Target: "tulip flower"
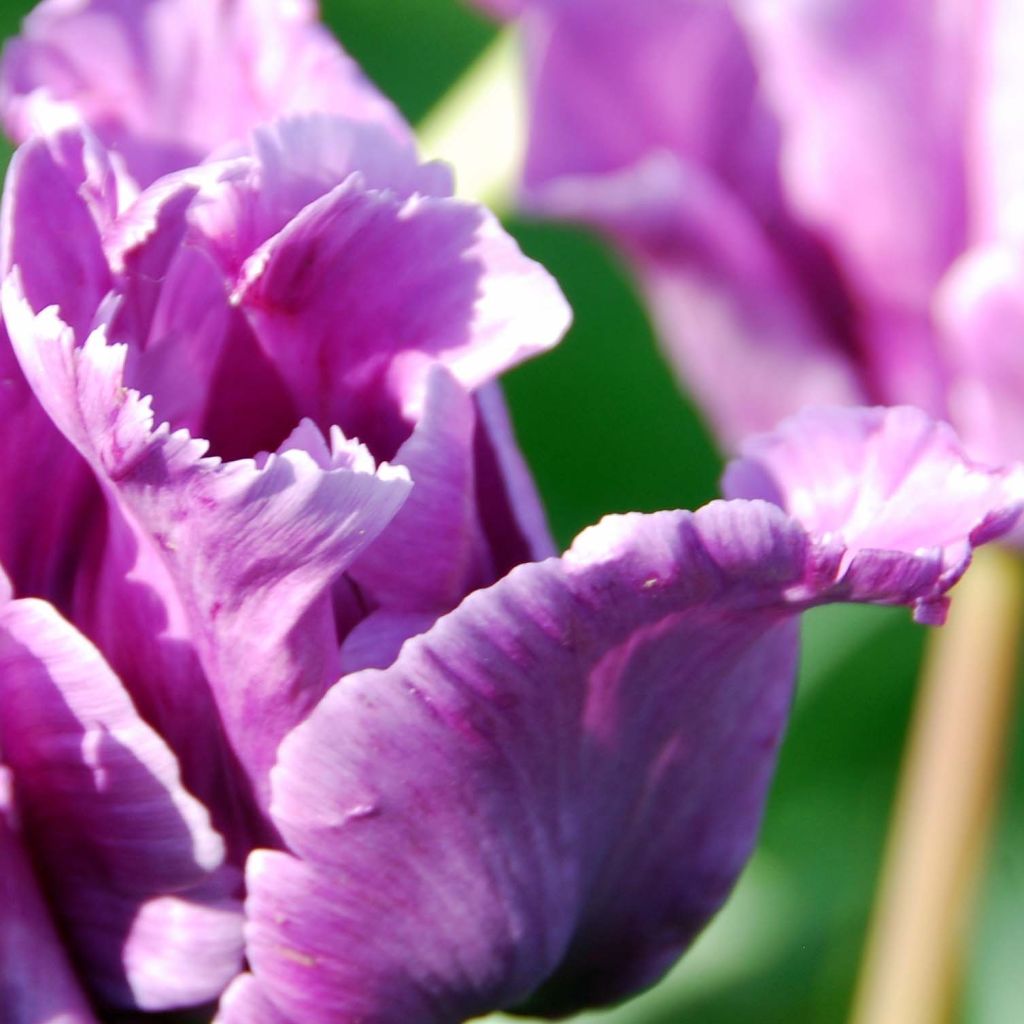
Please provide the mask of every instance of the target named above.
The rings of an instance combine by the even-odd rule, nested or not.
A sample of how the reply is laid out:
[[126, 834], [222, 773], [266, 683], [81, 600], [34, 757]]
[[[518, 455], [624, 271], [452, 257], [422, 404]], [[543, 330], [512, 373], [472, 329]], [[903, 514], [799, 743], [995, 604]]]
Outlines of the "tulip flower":
[[[835, 600], [910, 605], [921, 622], [937, 623], [974, 547], [1010, 530], [1024, 500], [1020, 471], [983, 468], [966, 457], [950, 430], [911, 408], [809, 412], [750, 444], [725, 478], [729, 499], [696, 511], [608, 517], [557, 558], [493, 382], [503, 370], [557, 342], [569, 319], [560, 291], [481, 208], [452, 199], [448, 172], [417, 160], [408, 131], [336, 51], [323, 58], [353, 90], [343, 113], [307, 110], [303, 71], [326, 53], [301, 4], [210, 5], [181, 23], [182, 3], [45, 3], [6, 60], [8, 122], [38, 132], [16, 154], [4, 193], [1, 239], [5, 432], [0, 557], [11, 578], [0, 595], [0, 814], [2, 986], [15, 1024], [92, 1023], [92, 1013], [213, 1005], [222, 1023], [453, 1022], [499, 1007], [556, 1015], [622, 998], [656, 980], [725, 900], [752, 849], [791, 700], [800, 612]], [[268, 123], [261, 102], [221, 109], [205, 75], [222, 64], [227, 98], [260, 61], [234, 42], [268, 27], [295, 41], [295, 74]], [[96, 31], [122, 59], [104, 79], [67, 39]], [[226, 56], [196, 68], [194, 93], [177, 91], [183, 53], [209, 55], [214, 40]], [[294, 38], [272, 20], [300, 11]]]
[[[911, 604], [922, 622], [942, 621], [947, 591], [967, 567], [972, 547], [1009, 530], [1022, 507], [1020, 471], [988, 471], [967, 461], [948, 428], [911, 409], [810, 412], [754, 443], [725, 478], [731, 499], [697, 511], [611, 517], [579, 537], [563, 558], [523, 564], [408, 640], [391, 663], [345, 674], [300, 716], [284, 706], [273, 645], [289, 617], [280, 581], [301, 592], [323, 559], [317, 547], [338, 536], [335, 514], [359, 515], [391, 481], [364, 470], [366, 489], [353, 500], [344, 490], [310, 510], [290, 495], [288, 523], [263, 507], [310, 471], [288, 446], [277, 456], [278, 478], [253, 486], [244, 464], [205, 464], [187, 433], [154, 427], [148, 402], [124, 385], [127, 350], [109, 343], [110, 319], [80, 344], [51, 308], [35, 314], [13, 279], [3, 307], [16, 350], [35, 394], [139, 526], [134, 538], [161, 546], [232, 748], [252, 772], [249, 713], [271, 743], [287, 723], [261, 807], [272, 828], [246, 860], [246, 957], [252, 971], [236, 979], [221, 1000], [220, 1021], [458, 1021], [501, 1006], [554, 1015], [624, 997], [658, 978], [724, 900], [751, 851], [792, 695], [800, 611], [819, 603], [847, 600]], [[308, 462], [335, 460], [346, 448], [337, 435], [334, 450], [312, 451]], [[187, 619], [188, 604], [213, 598], [202, 619]], [[273, 690], [249, 682], [258, 669], [267, 670]], [[243, 710], [231, 701], [239, 690], [251, 701]], [[222, 525], [212, 548], [207, 521]]]
[[611, 237], [634, 269], [669, 357], [729, 449], [750, 431], [767, 429], [783, 415], [815, 403], [911, 403], [954, 422], [978, 457], [999, 461], [1021, 457], [1024, 435], [1016, 398], [1021, 374], [1015, 341], [1024, 330], [1020, 302], [1020, 177], [1012, 128], [1019, 73], [1014, 49], [1022, 27], [1018, 5], [1000, 0], [982, 3], [761, 0], [524, 0], [482, 5], [503, 16], [520, 15], [525, 38], [531, 129], [523, 180], [524, 201], [533, 210], [587, 222]]
[[[228, 159], [163, 177], [142, 193], [90, 130], [69, 128], [31, 140], [16, 156], [5, 188], [1, 234], [11, 335], [39, 312], [60, 327], [62, 368], [87, 360], [97, 328], [110, 336], [100, 391], [82, 395], [85, 372], [36, 379], [37, 360], [54, 351], [30, 343], [19, 358], [4, 333], [0, 477], [9, 496], [0, 524], [0, 556], [12, 580], [10, 655], [4, 657], [0, 762], [5, 773], [3, 856], [19, 894], [3, 917], [5, 1003], [18, 1023], [40, 1020], [55, 1006], [160, 1010], [214, 1001], [241, 964], [240, 868], [253, 845], [277, 843], [262, 795], [278, 742], [345, 670], [389, 662], [404, 639], [519, 562], [549, 553], [551, 541], [492, 379], [504, 367], [557, 341], [569, 315], [548, 275], [524, 258], [485, 210], [451, 199], [448, 171], [417, 163], [409, 131], [395, 132], [389, 107], [383, 122], [302, 115], [263, 128]], [[67, 979], [46, 1003], [32, 980], [49, 970]], [[31, 871], [39, 877], [24, 893], [18, 881]]]

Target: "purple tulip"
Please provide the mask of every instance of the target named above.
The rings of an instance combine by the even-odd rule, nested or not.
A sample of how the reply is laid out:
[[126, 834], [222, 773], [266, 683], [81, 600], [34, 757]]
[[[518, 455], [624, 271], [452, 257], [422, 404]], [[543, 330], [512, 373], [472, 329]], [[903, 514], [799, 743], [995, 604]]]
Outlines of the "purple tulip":
[[[446, 170], [417, 162], [407, 129], [359, 84], [351, 117], [306, 111], [253, 128], [264, 108], [242, 108], [227, 129], [189, 135], [184, 126], [218, 96], [171, 103], [158, 73], [139, 94], [60, 91], [48, 78], [72, 57], [58, 45], [68, 24], [131, 40], [125, 67], [180, 69], [177, 30], [219, 39], [204, 17], [157, 31], [180, 5], [48, 2], [8, 66], [42, 69], [23, 91], [25, 109], [62, 110], [75, 125], [31, 138], [16, 154], [5, 189], [0, 237], [3, 303], [0, 475], [0, 560], [11, 578], [0, 596], [0, 984], [14, 1024], [39, 1024], [62, 1012], [74, 1024], [92, 1024], [91, 1009], [153, 1011], [218, 1001], [223, 1024], [454, 1021], [501, 1006], [554, 1014], [627, 996], [663, 973], [725, 899], [752, 848], [791, 697], [801, 611], [832, 600], [911, 605], [920, 621], [938, 622], [973, 547], [1010, 529], [1024, 497], [1020, 471], [987, 470], [966, 459], [950, 431], [911, 409], [811, 412], [751, 444], [726, 477], [728, 500], [691, 512], [609, 517], [557, 559], [493, 380], [505, 369], [555, 343], [569, 320], [560, 291], [481, 208], [452, 199]], [[171, 111], [167, 119], [128, 116], [120, 101]], [[322, 36], [302, 19], [300, 37], [322, 54]]]
[[615, 240], [636, 272], [668, 353], [727, 446], [810, 403], [911, 403], [956, 423], [979, 456], [1001, 462], [1024, 454], [1024, 419], [1021, 415], [1022, 345], [1021, 161], [1014, 128], [1020, 80], [1017, 52], [1024, 28], [1018, 5], [1009, 0], [807, 2], [803, 0], [526, 0], [497, 10], [523, 14], [532, 124], [524, 178], [525, 200], [535, 209], [595, 224]]
[[[13, 884], [33, 865], [40, 886], [4, 906], [2, 941], [20, 948], [3, 966], [4, 1001], [20, 1024], [47, 1019], [32, 978], [69, 960], [85, 994], [99, 1006], [158, 1010], [214, 1001], [241, 964], [240, 868], [252, 846], [280, 843], [266, 808], [267, 775], [279, 741], [347, 670], [391, 663], [402, 641], [514, 566], [552, 551], [544, 519], [492, 379], [505, 368], [555, 343], [569, 321], [566, 304], [548, 275], [522, 255], [489, 213], [451, 197], [447, 170], [417, 163], [409, 132], [395, 133], [388, 113], [384, 125], [316, 114], [263, 126], [229, 158], [163, 177], [140, 193], [89, 129], [67, 129], [29, 141], [14, 158], [5, 192], [0, 240], [6, 289], [0, 475], [8, 501], [0, 518], [0, 554], [17, 596], [0, 618], [0, 763], [9, 774], [2, 850]], [[72, 1013], [85, 1005], [71, 975], [52, 995]]]

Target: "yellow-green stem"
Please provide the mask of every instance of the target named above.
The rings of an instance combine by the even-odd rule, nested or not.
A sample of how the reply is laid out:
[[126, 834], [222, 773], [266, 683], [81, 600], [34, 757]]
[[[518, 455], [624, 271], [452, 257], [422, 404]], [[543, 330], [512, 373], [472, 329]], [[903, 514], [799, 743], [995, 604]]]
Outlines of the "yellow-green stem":
[[513, 28], [503, 30], [423, 121], [417, 131], [424, 158], [444, 160], [455, 167], [457, 194], [501, 211], [509, 206], [520, 171], [525, 144], [526, 127], [524, 91], [520, 69], [518, 32]]
[[993, 822], [1013, 702], [1024, 587], [1024, 568], [1013, 554], [994, 547], [977, 552], [974, 565], [956, 589], [948, 623], [931, 636], [904, 762], [878, 894], [850, 1024], [949, 1024], [960, 990], [965, 945]]

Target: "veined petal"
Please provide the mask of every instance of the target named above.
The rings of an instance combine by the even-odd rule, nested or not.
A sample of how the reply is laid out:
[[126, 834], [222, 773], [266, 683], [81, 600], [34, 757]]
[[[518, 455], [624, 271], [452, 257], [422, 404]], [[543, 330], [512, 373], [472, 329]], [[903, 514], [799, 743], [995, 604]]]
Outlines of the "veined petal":
[[[0, 686], [4, 711], [0, 726], [0, 747], [16, 781], [16, 796], [34, 859], [40, 864], [46, 888], [77, 961], [95, 993], [114, 1005], [160, 1009], [212, 999], [238, 970], [241, 956], [240, 907], [230, 898], [237, 879], [222, 869], [224, 843], [211, 827], [206, 810], [182, 788], [175, 759], [158, 735], [141, 721], [121, 685], [96, 650], [48, 605], [36, 600], [16, 600], [0, 608]], [[162, 916], [164, 928], [151, 927], [153, 916]]]
[[[272, 813], [288, 852], [257, 851], [248, 861], [247, 955], [255, 979], [265, 997], [290, 1021], [449, 1024], [498, 1007], [554, 1015], [623, 997], [657, 979], [722, 903], [751, 851], [790, 700], [797, 653], [796, 615], [810, 604], [835, 600], [898, 601], [934, 609], [961, 569], [963, 552], [1009, 528], [1020, 507], [1018, 481], [967, 464], [945, 431], [904, 410], [870, 411], [790, 424], [776, 442], [760, 441], [758, 480], [774, 472], [775, 497], [799, 510], [804, 522], [763, 501], [716, 502], [698, 511], [610, 517], [581, 535], [564, 557], [520, 567], [405, 644], [393, 666], [347, 675], [282, 745], [273, 777]], [[833, 449], [844, 455], [843, 467], [874, 497], [882, 488], [893, 507], [877, 529], [860, 519], [870, 500], [832, 501], [827, 480], [817, 496], [802, 470]], [[832, 448], [807, 428], [837, 430]], [[733, 476], [755, 477], [752, 455]], [[899, 587], [881, 563], [898, 565]], [[911, 526], [927, 510], [920, 537]]]
[[168, 566], [190, 626], [192, 639], [218, 704], [227, 736], [258, 788], [274, 759], [276, 741], [304, 716], [337, 674], [337, 644], [330, 607], [329, 586], [385, 527], [407, 496], [410, 484], [404, 472], [383, 465], [376, 469], [367, 452], [336, 434], [329, 451], [317, 429], [306, 423], [277, 453], [258, 459], [226, 463], [205, 456], [205, 444], [165, 425], [155, 428], [148, 401], [123, 385], [125, 346], [109, 346], [100, 328], [79, 348], [52, 309], [33, 316], [12, 278], [5, 289], [5, 316], [27, 377], [52, 419], [91, 463], [112, 500], [138, 525]]
[[144, 186], [167, 172], [197, 163], [223, 146], [244, 141], [252, 127], [284, 114], [323, 110], [382, 125], [399, 138], [409, 138], [410, 130], [393, 105], [370, 84], [325, 28], [316, 23], [316, 4], [310, 0], [98, 0], [70, 4], [63, 0], [45, 0], [25, 20], [21, 36], [7, 43], [0, 71], [0, 112], [9, 132], [19, 141], [38, 131], [69, 124], [86, 124], [124, 158], [133, 176]]
[[[703, 545], [692, 516], [668, 514], [650, 519], [609, 520], [563, 559], [526, 566], [470, 598], [426, 634], [407, 642], [392, 669], [347, 676], [284, 745], [274, 779], [273, 817], [293, 854], [261, 852], [249, 858], [248, 955], [265, 995], [291, 1020], [458, 1021], [496, 1007], [521, 1003], [565, 963], [565, 993], [548, 993], [548, 1010], [568, 1013], [578, 1001], [611, 999], [652, 978], [683, 947], [727, 893], [750, 848], [789, 697], [795, 646], [793, 625], [765, 607], [738, 626], [712, 605], [729, 585]], [[767, 504], [761, 511], [781, 532], [768, 546], [780, 581], [792, 584], [803, 574], [802, 534]], [[723, 803], [736, 809], [720, 834], [708, 834], [704, 821]], [[675, 620], [688, 603], [701, 608], [689, 623]], [[705, 779], [706, 792], [684, 791], [689, 778]], [[769, 678], [740, 670], [767, 661]], [[736, 659], [707, 661], [721, 645]], [[308, 785], [301, 803], [296, 789], [301, 771]]]
[[0, 986], [4, 1001], [3, 1011], [6, 1024], [97, 1024], [79, 986], [39, 888], [24, 847], [14, 810], [10, 771], [0, 767], [0, 907]]

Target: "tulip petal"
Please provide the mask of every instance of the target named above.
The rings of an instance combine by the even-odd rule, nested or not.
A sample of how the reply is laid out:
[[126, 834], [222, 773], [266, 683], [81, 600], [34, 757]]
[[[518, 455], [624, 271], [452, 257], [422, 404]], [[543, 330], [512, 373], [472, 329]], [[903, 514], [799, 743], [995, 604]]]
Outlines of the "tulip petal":
[[1024, 407], [1019, 399], [1024, 392], [1024, 254], [1016, 245], [992, 244], [971, 250], [954, 265], [936, 296], [936, 317], [941, 327], [947, 356], [951, 366], [950, 407], [958, 427], [972, 448], [990, 460], [1007, 461], [1017, 458], [1024, 449]]
[[259, 986], [250, 975], [241, 975], [230, 985], [220, 1001], [217, 1015], [213, 1024], [289, 1024], [288, 1020], [266, 999]]
[[[273, 817], [293, 854], [260, 852], [249, 858], [248, 953], [255, 975], [273, 1003], [292, 1020], [454, 1021], [522, 1001], [562, 964], [562, 991], [546, 993], [545, 1011], [569, 1012], [581, 1001], [612, 999], [654, 978], [724, 899], [751, 846], [790, 694], [797, 635], [762, 592], [762, 608], [737, 622], [727, 592], [740, 588], [715, 564], [689, 514], [608, 520], [564, 559], [526, 566], [472, 597], [423, 636], [407, 642], [392, 669], [347, 676], [284, 745], [274, 779]], [[764, 505], [765, 545], [752, 544], [760, 567], [767, 556], [778, 579], [768, 581], [768, 593], [802, 579], [804, 538], [778, 511]], [[712, 811], [724, 805], [733, 810], [713, 829]], [[301, 773], [307, 784], [301, 801], [296, 788]]]
[[[348, 574], [379, 603], [394, 611], [432, 610], [438, 613], [451, 609], [466, 593], [491, 580], [482, 561], [487, 556], [477, 516], [473, 458], [475, 415], [471, 398], [442, 366], [436, 367], [428, 379], [425, 409], [409, 440], [404, 443], [391, 463], [405, 467], [415, 484], [409, 498], [375, 544], [366, 550]], [[410, 577], [409, 566], [416, 563], [416, 574]]]
[[54, 304], [60, 308], [62, 318], [83, 338], [91, 327], [99, 304], [112, 285], [112, 276], [102, 247], [101, 232], [115, 220], [119, 203], [116, 173], [102, 147], [86, 133], [66, 131], [47, 137], [34, 139], [16, 152], [12, 160], [2, 205], [2, 263], [5, 276], [14, 265], [19, 266], [27, 299], [36, 311]]
[[843, 598], [915, 605], [916, 615], [927, 622], [944, 614], [946, 589], [968, 568], [972, 546], [1006, 533], [1016, 520], [1024, 500], [1024, 472], [1019, 468], [992, 470], [969, 459], [951, 428], [910, 407], [889, 408], [809, 410], [782, 424], [774, 434], [752, 439], [743, 446], [743, 457], [729, 467], [722, 482], [725, 495], [738, 498], [766, 498], [786, 508], [814, 534], [844, 550], [841, 575], [836, 584]]
[[[524, 21], [531, 90], [531, 140], [523, 181], [529, 207], [598, 227], [622, 246], [650, 301], [655, 323], [670, 359], [728, 447], [753, 431], [765, 430], [806, 403], [807, 398], [836, 403], [863, 401], [866, 384], [855, 367], [848, 338], [850, 320], [836, 274], [826, 255], [786, 210], [778, 174], [779, 131], [758, 90], [758, 72], [746, 37], [729, 4], [671, 0], [623, 4], [613, 0], [541, 1], [528, 6]], [[786, 388], [765, 388], [765, 379], [786, 379]]]
[[557, 553], [541, 498], [528, 466], [518, 446], [500, 383], [496, 381], [478, 388], [474, 396], [480, 421], [480, 428], [477, 433], [477, 458], [478, 498], [481, 522], [488, 533], [498, 578], [523, 562], [541, 560]]
[[4, 712], [0, 728], [0, 748], [17, 782], [17, 799], [34, 859], [40, 864], [45, 884], [79, 964], [97, 993], [114, 1005], [161, 1009], [211, 1000], [238, 970], [241, 955], [240, 908], [229, 896], [237, 880], [222, 869], [224, 843], [211, 827], [206, 810], [182, 788], [175, 759], [158, 735], [141, 721], [121, 685], [96, 650], [48, 605], [37, 600], [18, 600], [0, 608], [0, 682]]
[[4, 1024], [97, 1024], [73, 973], [25, 852], [15, 817], [9, 769], [0, 768], [0, 907], [0, 990], [3, 994]]
[[318, 431], [307, 423], [272, 456], [228, 463], [205, 456], [205, 444], [165, 425], [155, 428], [149, 402], [124, 386], [125, 346], [109, 346], [100, 328], [79, 349], [52, 309], [35, 317], [20, 297], [16, 277], [5, 287], [4, 310], [22, 364], [38, 397], [58, 426], [92, 464], [111, 498], [137, 524], [165, 562], [177, 588], [199, 659], [209, 679], [229, 740], [258, 788], [273, 761], [276, 743], [316, 701], [337, 672], [337, 643], [330, 606], [329, 586], [386, 526], [408, 494], [409, 482], [403, 471], [375, 465], [367, 452], [336, 434], [329, 451]]
[[[443, 362], [466, 389], [473, 389], [526, 358], [554, 346], [569, 325], [569, 308], [551, 277], [523, 254], [490, 213], [462, 201], [418, 194], [405, 199], [389, 191], [368, 190], [357, 175], [306, 206], [281, 231], [258, 248], [242, 268], [232, 297], [247, 315], [265, 351], [287, 382], [299, 408], [318, 411], [317, 422], [334, 424], [390, 456], [409, 429], [396, 424], [395, 406], [406, 420], [415, 420], [423, 409], [426, 374], [434, 361]], [[320, 369], [325, 364], [343, 369], [327, 378]]]
[[1021, 63], [1017, 58], [1019, 42], [1024, 32], [1024, 8], [1013, 0], [978, 0], [975, 7], [977, 49], [971, 113], [976, 129], [968, 138], [968, 169], [973, 227], [979, 240], [989, 242], [999, 239], [1020, 244], [1024, 239], [1024, 150], [1019, 141], [1019, 98], [1024, 88]]
[[122, 155], [135, 179], [144, 186], [165, 173], [195, 164], [224, 146], [244, 141], [253, 127], [283, 114], [322, 110], [381, 125], [401, 139], [411, 134], [400, 114], [366, 79], [325, 28], [317, 24], [313, 0], [240, 0], [94, 0], [70, 5], [63, 0], [45, 0], [24, 21], [22, 35], [7, 44], [0, 70], [0, 114], [11, 135], [20, 141], [34, 133], [69, 124], [88, 124], [105, 144]]

